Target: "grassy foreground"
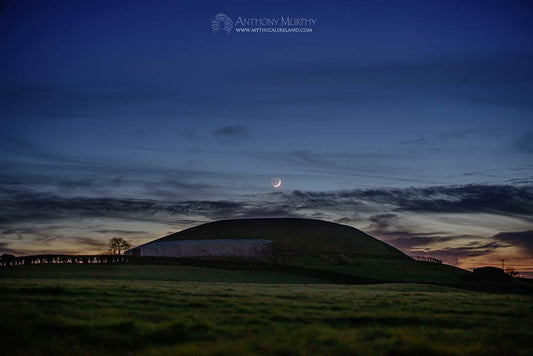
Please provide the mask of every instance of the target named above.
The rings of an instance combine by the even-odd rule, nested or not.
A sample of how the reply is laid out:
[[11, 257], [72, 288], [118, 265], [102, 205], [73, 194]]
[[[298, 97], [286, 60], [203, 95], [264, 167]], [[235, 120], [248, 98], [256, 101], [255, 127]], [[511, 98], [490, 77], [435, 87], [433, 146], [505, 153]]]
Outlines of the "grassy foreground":
[[[43, 266], [38, 270], [0, 270], [0, 343], [6, 355], [81, 355], [126, 354], [155, 355], [182, 354], [188, 355], [239, 354], [383, 354], [416, 354], [533, 355], [533, 297], [526, 296], [472, 292], [437, 286], [409, 284], [387, 284], [363, 286], [353, 286], [326, 284], [303, 284], [304, 280], [284, 280], [294, 284], [271, 283], [282, 277], [262, 275], [260, 279], [275, 278], [270, 283], [238, 283], [234, 281], [253, 282], [239, 272], [174, 266], [137, 266], [100, 266], [96, 269], [65, 265], [61, 266]], [[222, 277], [233, 282], [205, 282], [218, 273], [227, 273]], [[165, 268], [167, 275], [156, 272], [158, 268]], [[203, 282], [186, 282], [187, 277]]]

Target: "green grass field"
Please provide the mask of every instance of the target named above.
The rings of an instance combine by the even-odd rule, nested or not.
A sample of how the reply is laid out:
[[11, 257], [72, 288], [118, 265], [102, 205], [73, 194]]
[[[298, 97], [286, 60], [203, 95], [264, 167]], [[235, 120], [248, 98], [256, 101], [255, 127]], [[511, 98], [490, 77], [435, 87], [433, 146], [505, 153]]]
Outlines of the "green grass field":
[[49, 265], [0, 269], [1, 298], [0, 339], [4, 355], [86, 355], [125, 354], [158, 355], [178, 354], [191, 355], [279, 354], [302, 355], [329, 354], [365, 354], [396, 355], [402, 354], [471, 355], [533, 355], [533, 297], [507, 294], [492, 294], [466, 291], [438, 286], [410, 284], [386, 284], [353, 286], [329, 284], [316, 284], [316, 280], [274, 272], [232, 271], [193, 267], [159, 266], [97, 265], [93, 266]]
[[388, 282], [432, 283], [453, 285], [461, 283], [466, 276], [471, 273], [450, 265], [397, 259], [361, 258], [355, 259], [353, 264], [349, 265], [335, 265], [329, 264], [316, 257], [292, 257], [288, 264], [293, 265], [337, 272], [349, 275], [358, 276]]
[[120, 264], [112, 265], [100, 264], [78, 265], [52, 264], [48, 265], [34, 265], [0, 268], [0, 281], [5, 278], [28, 279], [88, 280], [151, 281], [174, 281], [252, 283], [287, 283], [291, 284], [306, 283], [328, 283], [327, 280], [279, 272], [258, 270], [232, 270], [173, 265], [132, 265]]

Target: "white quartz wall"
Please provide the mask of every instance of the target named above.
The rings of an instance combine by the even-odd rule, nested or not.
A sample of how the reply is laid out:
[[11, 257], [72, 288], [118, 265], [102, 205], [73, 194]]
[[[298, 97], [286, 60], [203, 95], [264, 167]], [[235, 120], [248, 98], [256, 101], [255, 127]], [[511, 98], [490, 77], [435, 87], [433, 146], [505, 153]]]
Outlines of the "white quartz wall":
[[272, 241], [261, 239], [218, 239], [214, 240], [185, 240], [156, 242], [150, 243], [139, 247], [141, 256], [156, 256], [179, 257], [263, 257], [270, 256]]

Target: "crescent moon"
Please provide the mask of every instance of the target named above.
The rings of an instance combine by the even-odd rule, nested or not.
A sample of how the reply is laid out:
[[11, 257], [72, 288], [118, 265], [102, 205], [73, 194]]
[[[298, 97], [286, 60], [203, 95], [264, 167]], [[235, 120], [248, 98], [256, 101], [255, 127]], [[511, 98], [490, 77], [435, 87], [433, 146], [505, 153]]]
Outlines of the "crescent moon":
[[271, 185], [275, 188], [279, 188], [282, 184], [282, 183], [281, 179], [277, 177], [273, 177], [271, 180]]

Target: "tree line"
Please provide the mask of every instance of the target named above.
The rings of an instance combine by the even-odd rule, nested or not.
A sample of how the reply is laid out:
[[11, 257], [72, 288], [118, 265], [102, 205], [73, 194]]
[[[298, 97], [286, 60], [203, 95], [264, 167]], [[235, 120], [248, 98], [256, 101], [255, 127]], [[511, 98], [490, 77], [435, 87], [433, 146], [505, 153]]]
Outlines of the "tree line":
[[106, 253], [99, 255], [76, 255], [54, 254], [47, 254], [17, 257], [11, 254], [5, 253], [0, 256], [0, 266], [31, 264], [38, 264], [71, 263], [75, 264], [80, 263], [116, 263], [127, 262], [125, 256], [124, 258], [118, 257], [123, 255], [127, 250], [131, 248], [131, 243], [120, 237], [112, 237], [108, 243], [108, 249]]

